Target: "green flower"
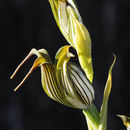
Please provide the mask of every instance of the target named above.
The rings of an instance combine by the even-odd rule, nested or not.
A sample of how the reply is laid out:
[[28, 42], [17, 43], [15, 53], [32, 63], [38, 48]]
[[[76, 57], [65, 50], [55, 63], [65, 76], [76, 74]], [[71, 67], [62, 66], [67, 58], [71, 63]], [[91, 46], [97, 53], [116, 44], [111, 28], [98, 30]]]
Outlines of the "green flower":
[[90, 81], [91, 83], [93, 79], [92, 57], [91, 59], [91, 41], [90, 36], [88, 31], [84, 25], [81, 18], [75, 3], [74, 0], [49, 0], [50, 6], [51, 4], [52, 11], [58, 26], [64, 36], [69, 43], [75, 48], [78, 55], [79, 60], [80, 64], [84, 71], [85, 71], [86, 75]]
[[111, 91], [112, 83], [112, 70], [116, 60], [116, 56], [114, 54], [114, 59], [108, 73], [108, 76], [104, 92], [101, 108], [99, 113], [93, 103], [94, 97], [94, 90], [92, 85], [93, 75], [93, 71], [91, 53], [91, 41], [89, 33], [83, 23], [75, 3], [74, 0], [49, 0], [53, 14], [59, 28], [66, 39], [75, 50], [76, 50], [81, 67], [81, 68], [74, 63], [70, 62], [70, 58], [75, 56], [69, 52], [70, 45], [64, 46], [59, 49], [55, 57], [55, 62], [53, 63], [48, 53], [45, 49], [35, 50], [37, 49], [32, 49], [30, 53], [27, 56], [17, 68], [11, 77], [11, 80], [22, 65], [23, 65], [25, 61], [33, 55], [36, 55], [38, 58], [34, 62], [33, 66], [25, 77], [22, 81], [16, 88], [14, 91], [16, 91], [23, 83], [26, 80], [33, 70], [39, 66], [41, 69], [41, 79], [43, 88], [45, 92], [49, 97], [58, 102], [67, 106], [74, 108], [83, 109], [83, 112], [86, 118], [87, 124], [89, 130], [106, 130], [107, 126], [107, 109], [109, 96]]
[[130, 117], [128, 117], [124, 115], [116, 115], [122, 119], [124, 125], [126, 126], [127, 130], [130, 130]]
[[37, 49], [32, 49], [30, 53], [27, 56], [17, 68], [11, 78], [12, 79], [16, 73], [26, 60], [35, 54], [38, 58], [34, 61], [34, 63], [32, 67], [21, 83], [20, 83], [14, 91], [16, 91], [23, 83], [31, 73], [33, 70], [39, 66], [40, 66], [41, 70], [41, 79], [43, 88], [47, 95], [54, 100], [68, 106], [75, 108], [81, 109], [85, 109], [92, 104], [92, 103], [94, 99], [94, 90], [92, 85], [87, 78], [81, 68], [74, 63], [69, 61], [71, 57], [74, 57], [74, 55], [68, 51], [70, 46], [62, 46], [64, 47], [60, 48], [55, 57], [55, 63], [53, 64], [50, 57], [48, 53], [45, 49], [35, 50]]

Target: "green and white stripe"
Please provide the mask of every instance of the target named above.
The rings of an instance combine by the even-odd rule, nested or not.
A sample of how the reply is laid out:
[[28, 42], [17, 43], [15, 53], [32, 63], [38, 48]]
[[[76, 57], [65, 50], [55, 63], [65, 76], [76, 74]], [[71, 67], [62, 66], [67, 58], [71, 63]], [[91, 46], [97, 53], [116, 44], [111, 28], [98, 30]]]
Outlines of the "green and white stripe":
[[92, 85], [87, 78], [83, 72], [80, 67], [75, 64], [71, 62], [71, 63], [68, 64], [68, 69], [69, 73], [68, 73], [71, 80], [75, 86], [76, 89], [79, 93], [83, 101], [87, 106], [91, 105], [91, 104], [94, 99], [94, 90]]
[[41, 79], [43, 88], [45, 92], [48, 96], [54, 100], [59, 102], [65, 105], [73, 108], [84, 109], [91, 105], [94, 99], [94, 90], [92, 84], [91, 84], [81, 68], [75, 64], [71, 62], [69, 62], [70, 58], [74, 56], [73, 54], [69, 52], [69, 47], [71, 46], [62, 46], [64, 47], [60, 48], [56, 55], [55, 60], [55, 64], [53, 64], [50, 58], [48, 53], [45, 49], [41, 49], [37, 51], [36, 49], [32, 49], [28, 56], [26, 57], [18, 67], [14, 73], [11, 77], [12, 79], [16, 73], [26, 60], [35, 54], [38, 58], [35, 60], [33, 65], [29, 72], [25, 77], [21, 83], [19, 84], [15, 90], [16, 91], [23, 83], [31, 73], [36, 67], [40, 66], [41, 70]]

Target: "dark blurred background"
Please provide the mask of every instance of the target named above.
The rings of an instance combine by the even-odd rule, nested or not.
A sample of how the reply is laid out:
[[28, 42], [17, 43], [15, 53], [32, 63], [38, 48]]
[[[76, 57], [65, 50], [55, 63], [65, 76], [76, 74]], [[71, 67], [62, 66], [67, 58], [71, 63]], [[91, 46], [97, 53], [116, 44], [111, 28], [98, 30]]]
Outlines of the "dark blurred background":
[[[46, 48], [53, 60], [56, 52], [59, 48], [67, 43], [66, 41], [60, 32], [54, 20], [49, 4], [47, 0], [0, 0], [0, 48], [0, 130], [65, 130], [83, 130], [87, 129], [84, 117], [81, 110], [77, 110], [66, 107], [52, 100], [46, 95], [42, 89], [40, 77], [41, 79], [40, 69], [36, 69], [18, 91], [14, 93], [13, 90], [23, 78], [30, 68], [34, 60], [32, 57], [19, 71], [15, 78], [11, 81], [9, 78], [19, 63], [22, 61], [32, 48], [40, 49], [41, 48]], [[85, 25], [88, 29], [90, 33], [92, 41], [92, 50], [94, 73], [94, 84], [96, 96], [95, 104], [99, 110], [102, 101], [102, 97], [105, 84], [107, 78], [108, 70], [113, 60], [113, 52], [117, 57], [116, 63], [113, 70], [113, 84], [108, 107], [108, 130], [123, 130], [127, 129], [123, 125], [121, 120], [115, 115], [120, 114], [125, 114], [130, 116], [130, 88], [129, 84], [130, 62], [129, 63], [130, 55], [130, 47], [129, 43], [130, 35], [129, 31], [130, 29], [130, 9], [128, 0], [77, 0], [77, 4]]]

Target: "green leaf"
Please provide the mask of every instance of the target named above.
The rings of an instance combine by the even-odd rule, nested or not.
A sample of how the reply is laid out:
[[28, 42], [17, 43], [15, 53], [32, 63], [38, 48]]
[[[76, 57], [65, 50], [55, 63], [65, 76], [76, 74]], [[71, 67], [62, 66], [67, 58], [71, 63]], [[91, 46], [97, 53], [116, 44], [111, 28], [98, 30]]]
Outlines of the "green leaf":
[[75, 33], [72, 38], [73, 42], [73, 45], [77, 52], [80, 64], [84, 71], [85, 71], [86, 75], [91, 82], [92, 82], [93, 78], [93, 69], [92, 65], [91, 50], [91, 41], [89, 33], [85, 26], [76, 19], [71, 12], [72, 12], [70, 7], [70, 10], [68, 10], [70, 13], [70, 17], [71, 15], [70, 19], [72, 20], [73, 26], [73, 30]]
[[53, 14], [57, 24], [63, 35], [69, 43], [70, 44], [71, 44], [76, 51], [78, 56], [79, 61], [82, 68], [85, 72], [87, 77], [90, 81], [92, 84], [93, 76], [93, 69], [92, 65], [91, 50], [91, 39], [89, 33], [87, 29], [83, 24], [82, 19], [80, 16], [79, 12], [74, 0], [49, 0], [49, 2], [51, 6]]
[[114, 60], [109, 70], [108, 77], [105, 88], [104, 93], [103, 100], [100, 112], [100, 123], [99, 130], [106, 130], [107, 120], [107, 109], [109, 96], [111, 91], [112, 83], [112, 70], [116, 60], [116, 56], [114, 54]]

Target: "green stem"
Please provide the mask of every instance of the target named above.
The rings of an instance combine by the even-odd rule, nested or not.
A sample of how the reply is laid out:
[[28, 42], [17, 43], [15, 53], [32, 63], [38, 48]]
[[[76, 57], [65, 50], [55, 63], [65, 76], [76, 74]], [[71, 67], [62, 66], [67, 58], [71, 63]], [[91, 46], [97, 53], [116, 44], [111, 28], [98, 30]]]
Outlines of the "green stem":
[[88, 118], [86, 118], [88, 129], [89, 130], [93, 130], [93, 129]]
[[84, 116], [85, 115], [89, 130], [98, 130], [100, 123], [100, 117], [98, 112], [94, 104], [91, 105], [91, 106], [84, 110], [83, 111]]

